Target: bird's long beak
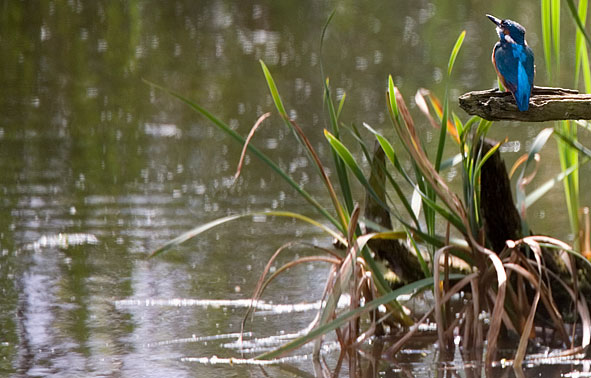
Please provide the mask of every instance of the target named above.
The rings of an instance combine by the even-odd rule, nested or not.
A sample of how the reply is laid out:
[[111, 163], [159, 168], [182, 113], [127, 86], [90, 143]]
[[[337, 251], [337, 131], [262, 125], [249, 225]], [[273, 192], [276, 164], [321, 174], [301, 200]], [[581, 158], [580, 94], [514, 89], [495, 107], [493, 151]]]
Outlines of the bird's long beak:
[[489, 14], [485, 15], [494, 23], [499, 27], [501, 26], [501, 24], [502, 20], [493, 16]]

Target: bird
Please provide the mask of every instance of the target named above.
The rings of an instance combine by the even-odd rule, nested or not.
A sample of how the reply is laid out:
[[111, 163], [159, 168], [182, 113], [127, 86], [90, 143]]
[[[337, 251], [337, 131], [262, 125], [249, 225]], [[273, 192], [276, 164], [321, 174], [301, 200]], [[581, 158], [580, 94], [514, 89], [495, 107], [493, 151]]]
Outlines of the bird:
[[507, 19], [503, 20], [488, 14], [486, 16], [497, 26], [496, 30], [500, 39], [494, 46], [492, 54], [492, 61], [498, 76], [505, 89], [511, 92], [516, 102], [519, 111], [527, 111], [529, 107], [529, 101], [533, 87], [535, 73], [534, 58], [533, 52], [525, 40], [525, 28], [517, 22]]

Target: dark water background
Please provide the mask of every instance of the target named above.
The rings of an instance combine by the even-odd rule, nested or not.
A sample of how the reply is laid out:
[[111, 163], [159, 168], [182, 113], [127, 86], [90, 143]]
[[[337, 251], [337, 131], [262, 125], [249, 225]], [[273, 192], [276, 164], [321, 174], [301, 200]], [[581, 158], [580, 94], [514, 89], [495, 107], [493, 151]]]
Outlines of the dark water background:
[[[460, 31], [467, 30], [466, 40], [457, 61], [450, 86], [452, 98], [467, 91], [497, 85], [489, 54], [497, 37], [485, 13], [516, 19], [528, 28], [527, 38], [537, 57], [538, 85], [547, 85], [542, 54], [539, 1], [287, 1], [75, 1], [0, 1], [0, 373], [35, 376], [209, 377], [226, 376], [305, 376], [312, 371], [308, 359], [266, 368], [205, 364], [190, 358], [240, 356], [232, 346], [245, 310], [234, 302], [221, 306], [173, 299], [228, 300], [248, 299], [269, 256], [284, 243], [297, 239], [327, 246], [331, 240], [311, 226], [285, 219], [245, 218], [215, 229], [160, 258], [145, 260], [149, 252], [165, 241], [197, 225], [231, 213], [270, 209], [294, 210], [320, 219], [315, 212], [261, 162], [249, 158], [241, 177], [234, 185], [232, 180], [241, 147], [180, 102], [142, 82], [142, 77], [188, 96], [245, 135], [260, 114], [274, 109], [257, 60], [263, 59], [272, 71], [291, 116], [304, 128], [325, 161], [331, 161], [321, 130], [327, 125], [322, 103], [319, 43], [322, 27], [333, 8], [338, 10], [327, 34], [322, 59], [335, 94], [348, 93], [342, 120], [360, 125], [363, 121], [389, 134], [384, 97], [387, 76], [391, 73], [410, 105], [417, 89], [426, 86], [442, 98], [448, 55]], [[315, 172], [275, 113], [258, 131], [253, 143], [277, 160], [304, 187], [328, 206], [328, 199]], [[291, 269], [267, 289], [264, 299], [276, 303], [315, 302], [322, 292], [327, 266], [315, 264]], [[529, 210], [530, 224], [537, 231], [568, 239], [568, 222], [561, 187], [556, 189]], [[255, 338], [293, 332], [306, 327], [314, 311], [282, 315], [272, 311], [258, 314], [248, 328]], [[525, 152], [534, 136], [543, 128], [553, 125], [496, 123], [490, 136], [514, 142], [503, 154], [509, 165]], [[424, 345], [400, 360], [411, 375], [443, 376], [436, 351]], [[554, 141], [546, 147], [536, 183], [544, 182], [560, 171]], [[573, 67], [574, 27], [563, 29], [563, 67]], [[437, 136], [413, 107], [428, 146]], [[381, 376], [397, 376], [401, 365], [376, 364]], [[279, 259], [277, 265], [312, 252], [298, 248]], [[558, 84], [572, 87], [572, 70], [566, 69]], [[558, 364], [552, 368], [566, 373], [582, 367]], [[581, 172], [581, 188], [589, 186], [587, 166]], [[582, 189], [582, 202], [588, 203], [589, 193]], [[525, 372], [535, 377], [540, 367]], [[461, 118], [468, 119], [453, 103]], [[451, 169], [449, 180], [459, 173]]]

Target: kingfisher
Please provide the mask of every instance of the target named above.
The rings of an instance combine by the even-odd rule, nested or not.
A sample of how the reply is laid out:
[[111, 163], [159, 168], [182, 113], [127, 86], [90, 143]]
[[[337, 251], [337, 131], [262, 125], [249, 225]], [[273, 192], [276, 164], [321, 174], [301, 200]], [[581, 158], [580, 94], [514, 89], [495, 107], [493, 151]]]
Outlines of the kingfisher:
[[532, 91], [535, 72], [533, 52], [525, 40], [525, 28], [517, 22], [507, 19], [503, 20], [487, 14], [486, 16], [497, 25], [496, 30], [500, 39], [494, 46], [492, 54], [492, 61], [501, 82], [507, 90], [511, 92], [516, 102], [519, 111], [524, 111], [528, 110], [530, 96]]

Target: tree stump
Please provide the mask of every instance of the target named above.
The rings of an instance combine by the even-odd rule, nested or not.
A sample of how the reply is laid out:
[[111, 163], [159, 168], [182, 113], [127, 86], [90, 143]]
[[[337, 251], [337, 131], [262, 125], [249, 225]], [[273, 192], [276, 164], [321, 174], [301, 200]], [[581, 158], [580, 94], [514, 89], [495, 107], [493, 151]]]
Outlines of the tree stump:
[[[369, 247], [374, 251], [379, 259], [385, 262], [389, 269], [394, 272], [402, 284], [410, 283], [418, 280], [424, 278], [419, 262], [415, 254], [408, 249], [404, 244], [397, 240], [387, 239], [373, 239], [368, 242]], [[372, 188], [382, 203], [386, 203], [385, 187], [386, 187], [385, 169], [386, 163], [385, 153], [377, 141], [374, 148], [374, 155], [371, 164], [371, 172], [369, 182]], [[384, 208], [366, 191], [365, 210], [365, 217], [374, 222], [387, 229], [392, 229], [392, 224], [388, 210]], [[368, 231], [373, 232], [377, 231], [368, 226]]]
[[511, 93], [493, 89], [482, 91], [475, 91], [464, 94], [459, 97], [459, 106], [470, 115], [475, 115], [490, 121], [506, 120], [532, 122], [539, 122], [561, 120], [591, 120], [591, 94], [579, 94], [577, 90], [534, 86], [527, 111], [519, 111]]
[[[490, 157], [483, 166], [481, 172], [481, 200], [480, 204], [482, 217], [483, 217], [486, 236], [490, 243], [493, 250], [499, 253], [504, 249], [507, 240], [516, 240], [522, 238], [521, 219], [514, 203], [511, 188], [511, 183], [503, 160], [498, 149]], [[479, 141], [479, 147], [483, 157], [492, 148], [496, 145], [495, 141], [485, 139]]]
[[[506, 171], [505, 165], [498, 149], [483, 165], [481, 173], [481, 213], [483, 218], [487, 239], [494, 250], [498, 253], [502, 251], [507, 240], [515, 240], [527, 235], [522, 235], [520, 218], [512, 197], [510, 180]], [[549, 248], [542, 248], [543, 259], [547, 268], [563, 281], [570, 285], [573, 285], [573, 278], [569, 272], [562, 257], [557, 250]], [[578, 288], [583, 294], [588, 302], [591, 302], [591, 266], [577, 258], [574, 262], [578, 276]], [[554, 299], [563, 315], [569, 317], [572, 301], [569, 294], [557, 280], [553, 279], [550, 284]], [[486, 139], [479, 141], [483, 155], [491, 149], [497, 142]], [[530, 230], [531, 235], [535, 234]]]

